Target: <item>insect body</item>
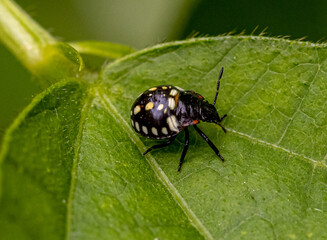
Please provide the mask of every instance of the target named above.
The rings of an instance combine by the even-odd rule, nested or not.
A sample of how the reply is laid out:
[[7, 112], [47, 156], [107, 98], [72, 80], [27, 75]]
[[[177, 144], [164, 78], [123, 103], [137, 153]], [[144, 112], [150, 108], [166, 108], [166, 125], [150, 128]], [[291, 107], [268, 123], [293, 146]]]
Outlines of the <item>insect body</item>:
[[203, 96], [192, 91], [187, 91], [176, 86], [168, 85], [164, 85], [151, 88], [147, 90], [138, 97], [131, 108], [131, 123], [136, 132], [148, 138], [157, 139], [168, 139], [168, 141], [158, 145], [153, 146], [143, 153], [143, 156], [154, 149], [161, 148], [167, 146], [173, 142], [178, 134], [183, 130], [185, 131], [185, 145], [181, 157], [178, 169], [179, 172], [183, 163], [189, 144], [189, 137], [188, 126], [192, 125], [195, 129], [208, 144], [222, 161], [225, 159], [219, 154], [219, 151], [216, 147], [202, 131], [196, 126], [201, 121], [215, 123], [219, 125], [226, 133], [226, 131], [220, 124], [222, 120], [227, 116], [225, 115], [220, 118], [215, 106], [219, 90], [220, 82], [223, 72], [223, 68], [222, 68], [219, 75], [217, 85], [217, 89], [213, 104], [211, 104], [203, 98]]

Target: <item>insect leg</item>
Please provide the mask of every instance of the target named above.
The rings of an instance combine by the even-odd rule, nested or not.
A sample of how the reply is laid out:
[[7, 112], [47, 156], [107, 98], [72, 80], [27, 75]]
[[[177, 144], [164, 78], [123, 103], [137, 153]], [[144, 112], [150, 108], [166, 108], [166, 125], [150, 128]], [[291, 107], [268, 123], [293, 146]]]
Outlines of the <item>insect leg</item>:
[[171, 144], [175, 139], [177, 136], [178, 135], [171, 137], [168, 141], [161, 144], [155, 145], [146, 150], [143, 154], [144, 155], [153, 150], [154, 149], [162, 148], [167, 146]]
[[222, 67], [219, 75], [217, 85], [217, 89], [214, 100], [212, 105], [215, 105], [218, 95], [219, 91], [220, 84], [220, 80], [222, 77], [224, 68]]
[[217, 111], [218, 116], [218, 120], [219, 119], [217, 123], [217, 125], [219, 125], [222, 129], [224, 132], [225, 133], [226, 133], [226, 129], [219, 123], [223, 121], [222, 120], [226, 117], [227, 117], [227, 114], [223, 115], [220, 119], [218, 112]]
[[217, 148], [204, 133], [195, 125], [192, 126], [195, 128], [195, 129], [200, 135], [208, 144], [220, 159], [224, 162], [224, 158], [219, 154], [219, 150]]
[[219, 125], [222, 129], [224, 132], [225, 134], [227, 132], [225, 128], [219, 123], [216, 124]]
[[181, 167], [182, 165], [186, 154], [189, 146], [189, 132], [187, 126], [185, 129], [184, 127], [185, 135], [185, 145], [181, 156], [179, 165], [178, 170], [179, 172], [181, 169]]
[[219, 119], [219, 123], [220, 122], [226, 117], [227, 117], [227, 114], [225, 114], [220, 118], [218, 115]]

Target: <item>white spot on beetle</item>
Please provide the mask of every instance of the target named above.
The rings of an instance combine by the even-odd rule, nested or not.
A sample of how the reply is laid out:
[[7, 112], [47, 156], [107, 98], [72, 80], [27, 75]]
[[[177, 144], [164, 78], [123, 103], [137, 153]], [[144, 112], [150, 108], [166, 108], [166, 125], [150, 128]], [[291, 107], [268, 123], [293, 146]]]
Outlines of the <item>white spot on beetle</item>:
[[151, 130], [153, 134], [157, 136], [158, 134], [158, 132], [156, 128], [154, 127], [152, 127]]
[[161, 110], [165, 107], [164, 106], [163, 104], [159, 104], [159, 107], [158, 105], [157, 110]]
[[165, 127], [162, 128], [162, 133], [166, 135], [168, 134], [167, 128]]
[[180, 91], [186, 91], [184, 89], [177, 86], [174, 87], [176, 88]]
[[135, 122], [135, 127], [138, 132], [140, 131], [139, 123], [137, 122]]
[[135, 121], [131, 120], [131, 123], [134, 128], [134, 122]]
[[143, 132], [147, 135], [148, 134], [148, 130], [146, 126], [142, 126], [142, 128]]
[[137, 105], [134, 109], [134, 115], [135, 115], [141, 111], [141, 109], [139, 105]]
[[170, 92], [170, 95], [173, 96], [177, 95], [178, 91], [176, 89], [172, 89]]
[[178, 128], [179, 124], [175, 115], [172, 115], [167, 118], [167, 123], [171, 131], [179, 132], [179, 129]]
[[175, 102], [174, 98], [169, 98], [168, 101], [168, 105], [171, 110], [173, 110], [175, 107]]

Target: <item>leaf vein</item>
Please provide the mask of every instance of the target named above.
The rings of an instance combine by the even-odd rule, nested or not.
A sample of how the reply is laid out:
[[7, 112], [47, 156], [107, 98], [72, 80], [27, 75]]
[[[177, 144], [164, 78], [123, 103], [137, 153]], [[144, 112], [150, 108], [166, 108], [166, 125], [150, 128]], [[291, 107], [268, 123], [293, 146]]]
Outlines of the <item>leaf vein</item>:
[[235, 108], [239, 106], [240, 103], [242, 103], [242, 100], [256, 87], [262, 80], [266, 74], [270, 71], [269, 67], [270, 63], [272, 63], [276, 57], [280, 55], [278, 54], [276, 54], [267, 65], [266, 71], [262, 74], [261, 75], [258, 79], [252, 86], [252, 87], [247, 91], [240, 97], [229, 111], [227, 114], [228, 115], [230, 115]]
[[248, 139], [254, 142], [260, 143], [265, 145], [282, 151], [285, 152], [294, 156], [296, 156], [314, 165], [315, 166], [320, 166], [326, 168], [327, 168], [327, 165], [324, 163], [313, 159], [304, 155], [294, 152], [279, 145], [278, 145], [264, 141], [265, 140], [258, 139], [254, 137], [244, 133], [231, 129], [225, 127], [227, 131]]
[[312, 86], [312, 85], [316, 79], [320, 69], [320, 65], [318, 65], [318, 68], [315, 74], [315, 75], [310, 83], [310, 84], [307, 91], [300, 101], [296, 110], [290, 118], [290, 120], [282, 134], [280, 138], [276, 143], [276, 145], [280, 145], [281, 142], [284, 138], [290, 126], [294, 119], [296, 114], [300, 111], [302, 104], [306, 96], [310, 93], [310, 89]]
[[71, 232], [71, 224], [73, 212], [72, 211], [73, 205], [72, 207], [73, 202], [75, 187], [76, 187], [77, 175], [77, 168], [80, 148], [83, 135], [84, 126], [89, 109], [94, 98], [94, 96], [90, 94], [86, 97], [86, 98], [83, 106], [81, 110], [81, 117], [79, 122], [78, 131], [75, 142], [73, 164], [71, 174], [71, 180], [70, 185], [67, 202], [66, 224], [66, 228], [65, 239], [67, 240], [71, 238], [70, 234]]
[[[230, 49], [228, 49], [214, 65], [213, 67], [202, 76], [201, 77], [199, 80], [203, 79], [208, 75], [215, 69], [216, 69], [219, 64], [226, 58], [233, 49], [239, 45], [242, 41], [239, 41], [237, 42], [233, 45], [232, 45]], [[196, 81], [199, 82], [201, 81]]]

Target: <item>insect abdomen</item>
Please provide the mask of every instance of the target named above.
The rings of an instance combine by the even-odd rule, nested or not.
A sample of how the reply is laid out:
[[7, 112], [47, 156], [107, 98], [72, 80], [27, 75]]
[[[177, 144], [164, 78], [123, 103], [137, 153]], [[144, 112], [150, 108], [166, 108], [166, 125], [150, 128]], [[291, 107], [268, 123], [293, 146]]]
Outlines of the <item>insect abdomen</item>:
[[134, 103], [131, 110], [131, 122], [134, 129], [139, 133], [144, 136], [149, 138], [160, 139], [170, 138], [170, 137], [174, 136], [180, 132], [182, 128], [178, 121], [176, 116], [176, 112], [180, 91], [176, 88], [172, 86], [157, 86], [149, 89], [139, 96]]

